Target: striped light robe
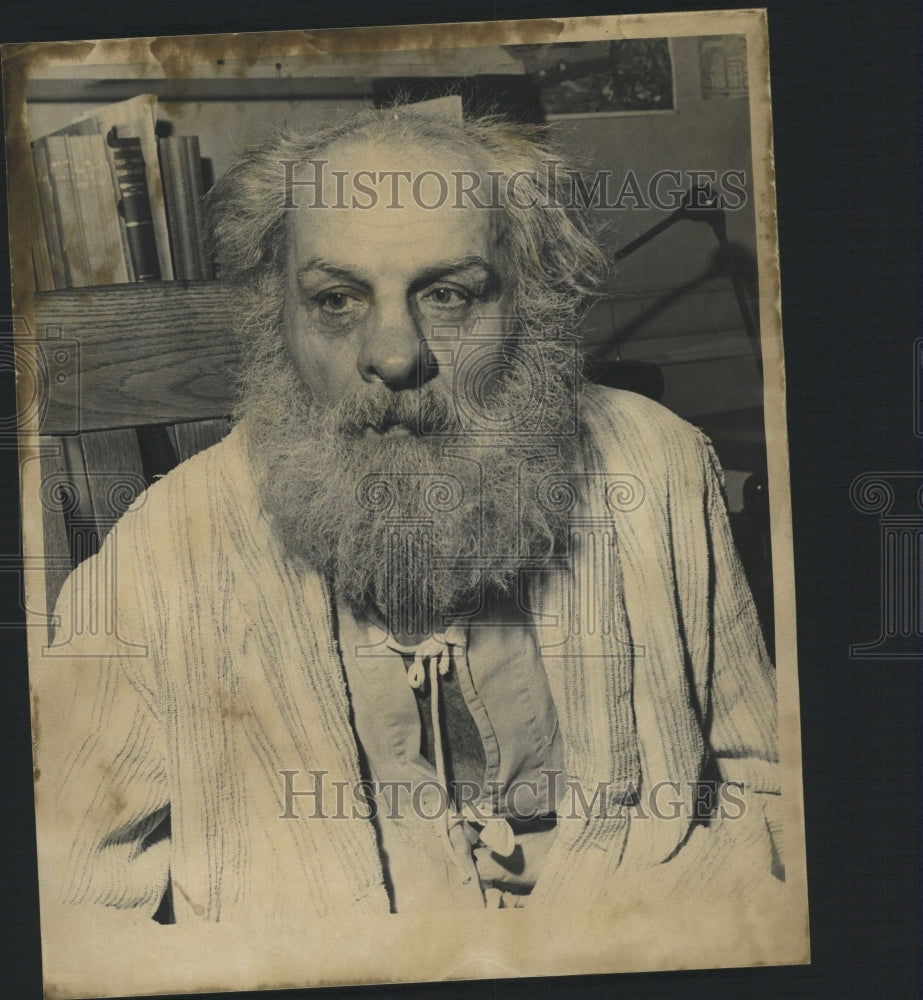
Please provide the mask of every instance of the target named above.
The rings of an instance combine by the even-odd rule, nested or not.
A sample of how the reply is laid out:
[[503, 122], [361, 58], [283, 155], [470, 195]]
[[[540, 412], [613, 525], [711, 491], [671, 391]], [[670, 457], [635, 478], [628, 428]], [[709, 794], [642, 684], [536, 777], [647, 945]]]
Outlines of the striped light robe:
[[[184, 463], [141, 496], [108, 537], [100, 553], [75, 571], [61, 595], [56, 639], [34, 668], [40, 866], [43, 900], [131, 909], [150, 916], [171, 880], [177, 922], [232, 919], [249, 911], [268, 919], [388, 912], [389, 904], [373, 826], [366, 818], [344, 819], [331, 798], [336, 781], [354, 787], [362, 779], [328, 587], [317, 574], [297, 570], [284, 555], [258, 502], [241, 426], [222, 442]], [[626, 892], [743, 894], [780, 867], [775, 691], [755, 612], [730, 534], [718, 465], [705, 437], [662, 407], [633, 394], [589, 386], [581, 400], [581, 451], [567, 480], [575, 495], [570, 565], [531, 578], [529, 596], [562, 735], [570, 784], [599, 799], [582, 817], [563, 820], [528, 905], [606, 904]], [[709, 767], [724, 781], [743, 783], [744, 815], [691, 823], [693, 787]], [[325, 801], [307, 794], [295, 798], [298, 819], [279, 819], [286, 810], [284, 771], [294, 772], [292, 789], [310, 792], [322, 778]], [[629, 789], [640, 791], [640, 810], [623, 807]], [[654, 816], [645, 795], [665, 788]]]

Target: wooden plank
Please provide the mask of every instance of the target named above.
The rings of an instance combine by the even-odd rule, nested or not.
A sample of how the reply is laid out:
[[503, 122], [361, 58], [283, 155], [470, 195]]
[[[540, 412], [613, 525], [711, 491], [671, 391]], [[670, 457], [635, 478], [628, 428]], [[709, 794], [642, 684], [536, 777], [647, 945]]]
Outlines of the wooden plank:
[[68, 484], [64, 491], [66, 498], [64, 517], [72, 563], [74, 567], [98, 550], [99, 542], [82, 444], [78, 436], [60, 437], [63, 450]]
[[230, 333], [229, 289], [219, 282], [143, 282], [124, 285], [56, 291], [37, 295], [35, 309], [37, 335], [76, 344], [77, 366], [76, 392], [69, 381], [59, 385], [55, 379], [48, 379], [48, 397], [40, 432], [53, 434], [215, 418], [229, 413], [232, 407], [231, 376], [239, 358]]
[[[42, 443], [40, 462], [42, 482], [40, 493], [42, 505], [43, 545], [43, 563], [47, 613], [51, 615], [62, 587], [70, 571], [71, 558], [64, 513], [64, 505], [67, 501], [66, 485], [69, 481], [61, 443], [55, 439], [44, 439]], [[49, 623], [48, 643], [51, 641], [52, 628]]]
[[171, 428], [173, 441], [180, 462], [184, 461], [201, 451], [219, 442], [230, 431], [230, 422], [225, 418], [215, 420], [178, 424]]
[[[143, 471], [136, 433], [131, 428], [83, 434], [80, 440], [85, 464], [87, 485], [92, 511], [92, 521], [100, 544], [122, 514], [147, 485]], [[77, 528], [89, 528], [91, 525], [81, 525]]]

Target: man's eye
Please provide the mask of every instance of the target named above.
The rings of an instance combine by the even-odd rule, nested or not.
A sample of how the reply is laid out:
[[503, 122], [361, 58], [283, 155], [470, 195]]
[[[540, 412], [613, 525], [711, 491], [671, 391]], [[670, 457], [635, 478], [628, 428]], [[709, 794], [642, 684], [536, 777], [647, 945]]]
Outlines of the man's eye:
[[322, 310], [333, 315], [344, 315], [360, 307], [361, 303], [356, 297], [340, 291], [326, 291], [317, 296], [315, 300]]
[[431, 288], [422, 295], [422, 300], [429, 305], [439, 308], [457, 308], [468, 305], [472, 299], [471, 293], [464, 289], [454, 286], [440, 285]]

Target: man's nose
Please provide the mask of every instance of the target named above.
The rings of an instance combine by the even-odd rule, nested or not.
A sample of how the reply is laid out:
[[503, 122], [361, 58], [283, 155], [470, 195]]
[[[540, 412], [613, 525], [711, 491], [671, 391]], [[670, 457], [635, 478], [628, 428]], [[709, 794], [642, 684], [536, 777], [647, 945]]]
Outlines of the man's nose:
[[379, 382], [394, 390], [419, 388], [436, 374], [436, 367], [428, 347], [421, 324], [412, 313], [409, 305], [400, 305], [381, 310], [377, 321], [367, 334], [358, 358], [359, 371], [365, 381], [372, 383]]

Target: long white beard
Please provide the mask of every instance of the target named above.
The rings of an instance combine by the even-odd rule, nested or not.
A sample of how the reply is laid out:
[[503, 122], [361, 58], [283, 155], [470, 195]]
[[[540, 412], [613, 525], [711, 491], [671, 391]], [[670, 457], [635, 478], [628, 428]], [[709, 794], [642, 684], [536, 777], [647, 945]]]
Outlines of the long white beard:
[[[418, 390], [393, 391], [373, 384], [327, 408], [316, 405], [287, 356], [278, 351], [248, 368], [241, 408], [262, 502], [287, 553], [328, 577], [337, 595], [355, 609], [378, 611], [392, 632], [426, 634], [443, 627], [447, 616], [476, 611], [488, 590], [514, 591], [526, 571], [542, 567], [565, 538], [566, 517], [546, 498], [551, 477], [566, 470], [579, 441], [575, 417], [576, 378], [564, 351], [550, 351], [553, 367], [543, 363], [541, 385], [535, 381], [536, 366], [512, 359], [507, 376], [489, 399], [489, 426], [517, 430], [483, 433], [465, 424], [464, 408], [433, 381]], [[514, 422], [522, 413], [530, 414], [527, 435]], [[541, 406], [535, 406], [536, 392], [541, 392]]]

